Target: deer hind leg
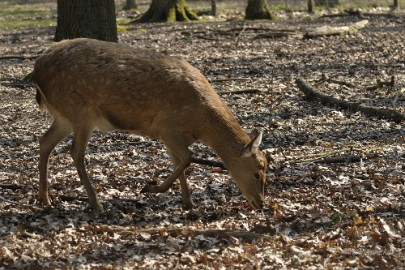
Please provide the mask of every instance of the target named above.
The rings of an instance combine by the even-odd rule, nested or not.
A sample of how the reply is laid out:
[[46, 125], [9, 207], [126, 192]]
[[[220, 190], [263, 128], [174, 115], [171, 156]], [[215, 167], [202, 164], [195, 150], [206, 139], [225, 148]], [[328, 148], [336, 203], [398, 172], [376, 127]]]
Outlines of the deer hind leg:
[[180, 134], [176, 132], [169, 132], [162, 137], [162, 142], [166, 145], [174, 163], [175, 167], [173, 171], [167, 179], [161, 184], [157, 186], [153, 185], [147, 185], [141, 192], [160, 193], [166, 192], [173, 184], [178, 177], [180, 179], [183, 204], [185, 208], [191, 208], [192, 204], [189, 191], [184, 174], [184, 170], [190, 165], [191, 161], [191, 153], [188, 149], [188, 145], [184, 137]]
[[73, 143], [71, 149], [71, 155], [73, 159], [75, 165], [81, 182], [85, 188], [89, 200], [90, 206], [94, 208], [96, 212], [100, 213], [104, 212], [103, 206], [101, 204], [98, 200], [96, 193], [91, 184], [87, 173], [85, 167], [85, 154], [86, 148], [92, 132], [92, 128], [85, 127], [83, 128], [76, 128], [73, 133], [74, 138], [73, 139]]
[[40, 146], [39, 169], [40, 176], [38, 196], [40, 200], [43, 203], [47, 205], [51, 205], [51, 200], [49, 199], [48, 188], [48, 169], [49, 157], [51, 153], [55, 147], [58, 143], [72, 132], [71, 127], [59, 119], [55, 118], [53, 123], [44, 135], [40, 138], [39, 142]]

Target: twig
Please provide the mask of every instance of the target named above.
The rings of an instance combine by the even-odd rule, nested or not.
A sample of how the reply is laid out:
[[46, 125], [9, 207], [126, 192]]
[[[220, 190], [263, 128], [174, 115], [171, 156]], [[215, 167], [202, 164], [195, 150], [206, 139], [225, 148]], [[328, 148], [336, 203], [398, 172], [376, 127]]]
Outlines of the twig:
[[235, 40], [235, 44], [237, 48], [239, 45], [239, 40], [242, 34], [246, 29], [246, 25], [244, 25], [242, 30], [240, 31]]
[[371, 106], [367, 106], [356, 102], [348, 102], [323, 94], [316, 90], [304, 80], [301, 78], [299, 78], [295, 81], [298, 87], [306, 96], [310, 100], [318, 100], [325, 106], [342, 108], [342, 109], [362, 112], [365, 116], [376, 117], [380, 119], [385, 119], [393, 121], [398, 122], [405, 120], [405, 115], [401, 113], [394, 110], [388, 109], [384, 109]]
[[80, 201], [84, 202], [89, 200], [88, 199], [87, 197], [79, 196], [81, 197], [77, 196], [63, 195], [58, 196], [59, 199], [63, 201], [69, 201], [67, 202], [76, 201]]
[[241, 81], [250, 80], [250, 78], [234, 77], [235, 78], [230, 78], [214, 79], [210, 80], [211, 83], [218, 82], [234, 81]]
[[[287, 158], [285, 154], [284, 150], [282, 146], [278, 146], [279, 149], [285, 161], [287, 160]], [[271, 134], [272, 132], [273, 138], [276, 138], [277, 137], [276, 134], [275, 134], [273, 129], [270, 129]]]
[[322, 79], [318, 81], [318, 83], [321, 82], [326, 82], [324, 81], [335, 84], [342, 85], [346, 86], [350, 88], [355, 88], [357, 87], [353, 84], [349, 82], [337, 80], [329, 77], [325, 74], [322, 74]]
[[257, 89], [242, 89], [244, 90], [230, 91], [226, 91], [218, 92], [218, 94], [247, 94], [247, 93], [252, 94], [261, 93], [264, 91]]
[[323, 158], [318, 160], [312, 161], [315, 163], [334, 164], [335, 163], [353, 163], [360, 162], [362, 158], [360, 155], [356, 155], [348, 154], [349, 155], [344, 155], [340, 156]]
[[24, 60], [28, 59], [30, 60], [35, 59], [40, 56], [38, 55], [11, 55], [7, 56], [0, 56], [0, 60], [12, 60], [10, 59]]
[[405, 88], [398, 90], [393, 101], [393, 107], [396, 107], [396, 103], [398, 102], [399, 98], [405, 94]]
[[298, 34], [294, 32], [280, 31], [273, 31], [269, 32], [258, 34], [253, 38], [254, 40], [258, 39], [267, 38], [277, 38], [286, 37], [294, 35], [296, 35]]

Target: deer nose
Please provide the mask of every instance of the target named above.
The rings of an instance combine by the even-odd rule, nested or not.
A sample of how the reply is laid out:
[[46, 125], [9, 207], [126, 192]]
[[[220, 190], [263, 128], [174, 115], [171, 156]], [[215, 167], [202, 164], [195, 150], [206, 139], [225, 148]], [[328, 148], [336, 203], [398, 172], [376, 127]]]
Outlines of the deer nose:
[[261, 209], [263, 207], [263, 203], [264, 199], [263, 195], [260, 194], [258, 197], [254, 198], [252, 198], [249, 200], [249, 204], [250, 204], [252, 208], [257, 209]]

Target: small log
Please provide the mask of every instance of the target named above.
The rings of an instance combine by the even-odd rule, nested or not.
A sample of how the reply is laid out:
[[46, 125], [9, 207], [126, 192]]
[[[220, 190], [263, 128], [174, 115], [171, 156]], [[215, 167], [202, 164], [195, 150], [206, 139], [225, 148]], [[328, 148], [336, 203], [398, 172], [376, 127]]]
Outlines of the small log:
[[336, 107], [347, 110], [354, 111], [360, 111], [365, 115], [371, 117], [376, 117], [380, 119], [384, 119], [392, 121], [399, 122], [405, 120], [405, 115], [394, 110], [388, 109], [384, 109], [371, 106], [364, 105], [357, 102], [349, 102], [338, 99], [321, 93], [315, 89], [304, 80], [301, 78], [299, 78], [295, 81], [298, 87], [306, 96], [310, 100], [319, 100], [323, 105], [331, 107]]
[[330, 26], [326, 25], [309, 31], [304, 35], [304, 38], [315, 38], [325, 36], [339, 35], [348, 34], [352, 34], [356, 33], [361, 29], [365, 27], [368, 23], [368, 20], [363, 20], [347, 26], [338, 26], [340, 27]]

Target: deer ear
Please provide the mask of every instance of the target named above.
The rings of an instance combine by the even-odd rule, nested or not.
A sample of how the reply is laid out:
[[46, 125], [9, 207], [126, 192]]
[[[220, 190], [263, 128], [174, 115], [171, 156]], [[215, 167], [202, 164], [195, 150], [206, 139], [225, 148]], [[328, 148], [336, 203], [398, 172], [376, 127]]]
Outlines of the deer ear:
[[242, 156], [245, 157], [249, 157], [258, 150], [260, 144], [261, 144], [263, 133], [262, 131], [254, 130], [253, 130], [251, 134], [253, 137], [250, 143], [246, 145], [243, 151], [242, 152]]

